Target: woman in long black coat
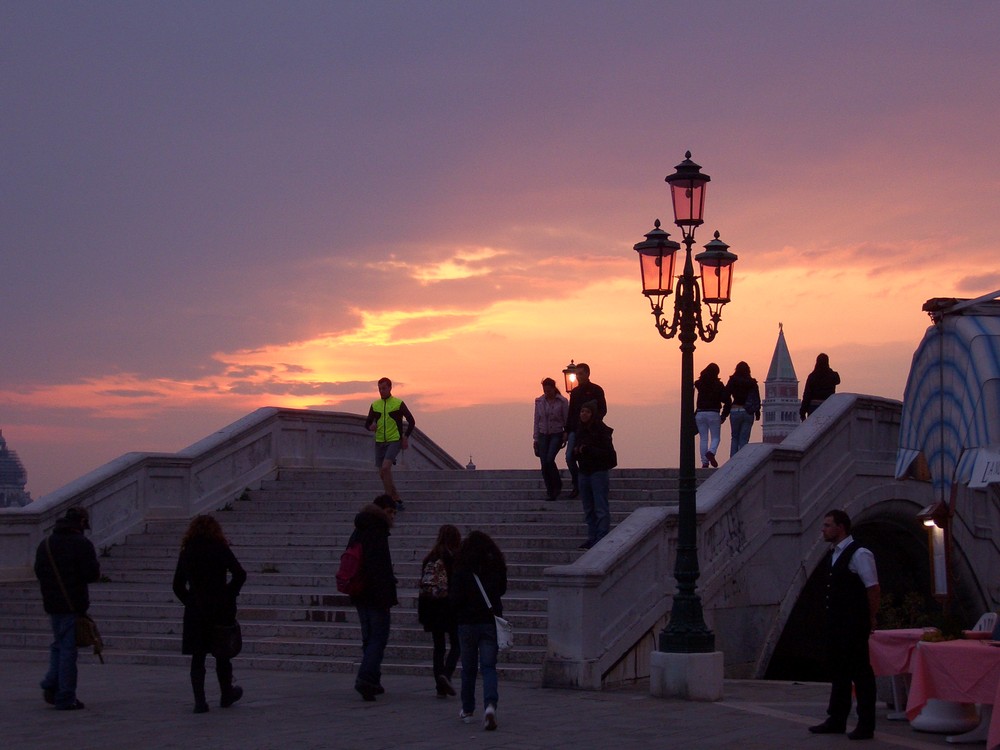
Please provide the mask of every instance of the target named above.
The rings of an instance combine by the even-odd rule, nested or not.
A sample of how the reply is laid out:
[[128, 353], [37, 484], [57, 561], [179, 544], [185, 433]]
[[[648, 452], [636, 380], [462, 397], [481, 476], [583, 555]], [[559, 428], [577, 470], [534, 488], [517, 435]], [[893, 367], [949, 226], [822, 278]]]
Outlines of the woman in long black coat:
[[[184, 605], [182, 653], [192, 656], [190, 675], [195, 701], [194, 713], [203, 713], [209, 710], [205, 695], [206, 656], [212, 649], [216, 626], [234, 624], [236, 615], [236, 599], [247, 576], [231, 549], [218, 521], [210, 515], [199, 515], [192, 520], [184, 537], [173, 581], [173, 592]], [[216, 670], [221, 692], [220, 706], [226, 708], [239, 700], [243, 693], [242, 688], [232, 684], [232, 665], [230, 659], [215, 656]]]

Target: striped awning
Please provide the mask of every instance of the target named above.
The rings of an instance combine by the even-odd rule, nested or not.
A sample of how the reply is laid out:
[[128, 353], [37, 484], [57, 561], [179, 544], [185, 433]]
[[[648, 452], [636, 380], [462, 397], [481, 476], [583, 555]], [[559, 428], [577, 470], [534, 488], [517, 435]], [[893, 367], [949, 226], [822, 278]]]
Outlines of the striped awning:
[[955, 482], [980, 486], [997, 481], [995, 472], [991, 473], [991, 458], [1000, 452], [1000, 302], [990, 301], [998, 292], [976, 300], [930, 300], [925, 307], [935, 321], [927, 331], [914, 355], [905, 390], [896, 468], [896, 478], [906, 477], [917, 460], [929, 472], [937, 495], [946, 500], [950, 489]]

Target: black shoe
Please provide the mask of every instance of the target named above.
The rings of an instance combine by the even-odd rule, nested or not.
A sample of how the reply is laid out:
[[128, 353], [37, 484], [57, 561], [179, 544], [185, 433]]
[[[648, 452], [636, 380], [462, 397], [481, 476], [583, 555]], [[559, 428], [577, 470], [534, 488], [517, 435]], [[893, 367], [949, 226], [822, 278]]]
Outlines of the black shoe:
[[381, 695], [386, 693], [385, 689], [380, 683], [374, 687], [373, 691], [372, 691], [374, 695]]
[[233, 686], [227, 690], [224, 690], [220, 699], [220, 707], [225, 708], [229, 707], [242, 698], [243, 694], [243, 688], [239, 686]]
[[209, 704], [205, 701], [200, 701], [195, 703], [193, 713], [200, 714], [209, 712]]
[[64, 710], [68, 711], [73, 710], [80, 710], [85, 708], [84, 703], [78, 700], [71, 704], [63, 706], [56, 706], [56, 710]]
[[710, 451], [706, 452], [706, 457], [708, 461], [713, 468], [718, 468], [718, 463], [714, 453]]
[[569, 500], [575, 498], [579, 496], [579, 492], [577, 488], [575, 486], [571, 491], [568, 496]]
[[50, 705], [55, 705], [55, 699], [56, 691], [52, 689], [43, 689], [43, 698], [46, 703]]
[[377, 686], [370, 685], [366, 683], [356, 683], [354, 688], [361, 696], [364, 701], [369, 702], [374, 702], [377, 689]]
[[596, 542], [588, 540], [579, 546], [579, 549], [588, 550], [592, 548]]
[[855, 729], [847, 734], [848, 738], [851, 740], [866, 740], [874, 738], [874, 729], [858, 725]]
[[846, 730], [846, 725], [830, 719], [828, 719], [820, 724], [809, 727], [809, 732], [816, 734], [843, 734]]
[[456, 693], [449, 680], [444, 674], [439, 674], [435, 677], [437, 696], [443, 698], [456, 695]]

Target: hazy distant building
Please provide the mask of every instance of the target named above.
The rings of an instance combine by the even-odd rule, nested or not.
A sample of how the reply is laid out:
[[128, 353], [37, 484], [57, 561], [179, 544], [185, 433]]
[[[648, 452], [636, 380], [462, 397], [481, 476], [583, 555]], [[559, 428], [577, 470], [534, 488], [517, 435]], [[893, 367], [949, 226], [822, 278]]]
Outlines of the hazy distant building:
[[800, 404], [798, 387], [799, 383], [784, 337], [782, 324], [779, 322], [779, 334], [765, 382], [765, 390], [762, 407], [763, 443], [779, 443], [800, 424], [799, 410]]
[[25, 491], [26, 481], [26, 473], [16, 452], [9, 449], [0, 429], [0, 507], [18, 507], [26, 505], [31, 501], [30, 494]]

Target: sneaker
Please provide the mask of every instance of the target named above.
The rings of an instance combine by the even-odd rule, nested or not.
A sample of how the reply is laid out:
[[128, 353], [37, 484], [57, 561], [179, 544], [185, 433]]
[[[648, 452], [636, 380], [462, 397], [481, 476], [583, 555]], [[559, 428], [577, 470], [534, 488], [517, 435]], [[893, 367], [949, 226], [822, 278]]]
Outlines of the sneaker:
[[497, 729], [496, 708], [492, 705], [488, 705], [484, 713], [483, 726], [486, 731], [493, 731]]
[[459, 718], [462, 722], [467, 724], [470, 723], [473, 717], [473, 712], [467, 712], [461, 709], [459, 716]]
[[718, 463], [714, 453], [710, 451], [706, 452], [706, 457], [708, 461], [713, 468], [718, 468]]

